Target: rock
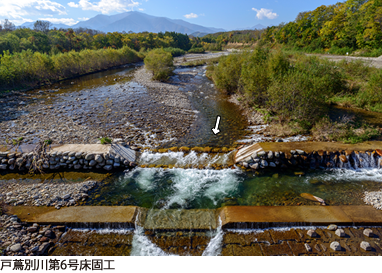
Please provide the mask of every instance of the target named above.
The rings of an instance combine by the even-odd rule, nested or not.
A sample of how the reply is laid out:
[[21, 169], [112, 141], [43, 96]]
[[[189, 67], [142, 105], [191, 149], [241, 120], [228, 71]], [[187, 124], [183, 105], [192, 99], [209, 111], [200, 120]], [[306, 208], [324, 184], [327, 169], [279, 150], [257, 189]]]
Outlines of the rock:
[[49, 229], [45, 231], [44, 235], [48, 238], [53, 238], [54, 236], [54, 232], [53, 232]]
[[372, 230], [367, 228], [367, 230], [366, 228], [363, 232], [363, 234], [368, 237], [373, 237], [374, 235], [373, 231]]
[[335, 251], [341, 251], [342, 248], [341, 247], [339, 242], [334, 241], [335, 242], [333, 242], [330, 244], [330, 248]]
[[42, 254], [47, 250], [50, 245], [50, 243], [48, 242], [44, 242], [46, 243], [41, 244], [38, 251], [39, 251], [40, 254]]
[[67, 194], [63, 196], [62, 199], [64, 200], [69, 199], [71, 195], [69, 194]]
[[248, 168], [249, 164], [246, 162], [242, 162], [242, 166], [246, 168]]
[[366, 251], [371, 251], [372, 249], [372, 248], [369, 242], [363, 241], [360, 243], [360, 248], [364, 249]]
[[113, 167], [112, 165], [105, 165], [103, 168], [107, 171], [111, 171]]
[[269, 166], [274, 168], [275, 166], [276, 168], [276, 164], [274, 162], [270, 162], [269, 165]]
[[0, 170], [6, 170], [7, 169], [7, 165], [5, 164], [0, 164]]
[[340, 237], [345, 237], [346, 235], [343, 229], [337, 229], [335, 232], [336, 235]]
[[262, 161], [261, 159], [261, 164], [263, 168], [264, 166], [264, 168], [268, 166], [268, 162], [267, 161], [263, 159]]
[[250, 164], [250, 168], [253, 169], [257, 170], [258, 168], [259, 170], [259, 164], [257, 163], [252, 163], [254, 164]]
[[103, 158], [102, 155], [97, 154], [96, 156], [95, 154], [95, 161], [99, 163], [103, 162]]
[[74, 169], [76, 169], [77, 170], [82, 168], [82, 166], [78, 164], [76, 165], [74, 165]]
[[311, 237], [317, 237], [317, 233], [314, 231], [316, 230], [310, 229], [307, 231], [307, 235]]
[[308, 245], [310, 244], [306, 243], [304, 245], [306, 249], [308, 252], [312, 251], [312, 248]]
[[118, 163], [114, 163], [113, 166], [115, 168], [119, 168], [120, 166], [120, 164]]
[[32, 252], [37, 252], [39, 250], [39, 246], [36, 246], [32, 248], [29, 250]]
[[275, 157], [278, 158], [280, 157], [280, 153], [279, 152], [275, 152]]
[[87, 154], [86, 153], [85, 160], [89, 161], [94, 159], [95, 155], [91, 153]]
[[[106, 160], [106, 164], [109, 165], [113, 165], [114, 161], [110, 159], [108, 160]], [[89, 165], [90, 165], [90, 164], [89, 163]]]
[[19, 243], [12, 245], [10, 248], [11, 251], [13, 252], [17, 252], [21, 250], [21, 248], [22, 248], [20, 243]]
[[281, 139], [277, 139], [276, 142], [283, 142], [283, 140]]
[[346, 163], [348, 162], [348, 160], [346, 156], [344, 155], [340, 155], [339, 157], [341, 161], [341, 162]]
[[333, 224], [330, 224], [327, 228], [328, 230], [333, 231], [337, 230], [337, 225]]
[[272, 159], [273, 157], [273, 152], [271, 151], [269, 151], [268, 155], [268, 159]]
[[78, 152], [73, 155], [78, 159], [80, 159], [82, 156], [82, 152]]
[[42, 242], [48, 242], [49, 240], [49, 238], [45, 236], [41, 237], [39, 241]]
[[29, 227], [28, 226], [27, 231], [33, 233], [37, 231], [37, 227], [31, 226], [33, 227]]
[[95, 160], [90, 160], [89, 165], [91, 167], [95, 166], [97, 163]]
[[324, 200], [318, 197], [308, 193], [304, 193], [300, 194], [300, 196], [308, 200], [315, 201], [315, 202], [319, 202], [323, 205], [326, 205]]
[[261, 151], [256, 154], [260, 157], [265, 155], [267, 153], [265, 151]]
[[305, 151], [297, 149], [296, 148], [296, 152], [300, 155], [304, 155], [305, 153]]
[[382, 156], [382, 150], [378, 149], [376, 149], [376, 153], [380, 156]]

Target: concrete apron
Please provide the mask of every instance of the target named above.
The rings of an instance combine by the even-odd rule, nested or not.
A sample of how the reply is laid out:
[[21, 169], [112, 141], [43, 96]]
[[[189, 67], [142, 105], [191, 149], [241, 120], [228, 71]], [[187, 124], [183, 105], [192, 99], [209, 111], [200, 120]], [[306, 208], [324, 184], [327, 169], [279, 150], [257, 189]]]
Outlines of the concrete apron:
[[214, 210], [204, 209], [178, 210], [153, 210], [132, 206], [90, 206], [68, 207], [57, 210], [47, 207], [38, 208], [23, 206], [12, 206], [7, 208], [8, 212], [17, 215], [22, 222], [57, 225], [65, 225], [73, 227], [100, 228], [134, 228], [136, 224], [150, 230], [206, 230], [215, 229], [221, 224], [223, 228], [255, 228], [307, 226], [320, 226], [334, 224], [341, 226], [382, 226], [382, 211], [377, 210], [370, 206], [228, 206]]

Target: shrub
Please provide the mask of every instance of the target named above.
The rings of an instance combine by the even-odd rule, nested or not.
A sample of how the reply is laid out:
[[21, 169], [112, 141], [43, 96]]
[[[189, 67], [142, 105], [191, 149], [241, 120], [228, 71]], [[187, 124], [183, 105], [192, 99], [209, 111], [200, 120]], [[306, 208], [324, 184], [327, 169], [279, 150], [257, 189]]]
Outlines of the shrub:
[[267, 94], [266, 94], [270, 81], [269, 72], [267, 68], [268, 64], [267, 63], [269, 56], [268, 50], [261, 48], [256, 48], [252, 53], [248, 54], [241, 55], [242, 64], [240, 76], [240, 90], [242, 91], [249, 102], [258, 106], [263, 106], [267, 100]]
[[100, 143], [103, 144], [108, 144], [112, 143], [112, 140], [107, 137], [104, 137], [100, 138]]
[[234, 93], [238, 88], [238, 84], [240, 79], [241, 73], [241, 67], [244, 60], [244, 55], [247, 55], [247, 52], [242, 54], [232, 54], [220, 58], [218, 65], [214, 67], [212, 77], [214, 81], [217, 88], [224, 91], [228, 93]]
[[313, 77], [307, 73], [297, 71], [293, 71], [283, 77], [273, 81], [268, 90], [268, 102], [267, 104], [271, 111], [272, 111], [279, 116], [280, 120], [287, 120], [289, 119], [303, 122], [303, 127], [308, 126], [319, 117], [327, 113], [327, 106], [325, 101], [327, 90], [324, 85], [320, 84], [320, 77]]
[[360, 92], [358, 96], [360, 105], [366, 106], [371, 109], [375, 108], [382, 109], [380, 106], [381, 106], [382, 102], [382, 70], [379, 70], [373, 73], [372, 73], [368, 82], [361, 92]]
[[173, 62], [173, 58], [171, 54], [172, 53], [167, 52], [162, 49], [154, 49], [148, 53], [144, 60], [145, 66], [146, 64], [146, 69], [147, 69], [153, 73], [153, 79], [163, 81], [168, 80], [168, 79], [173, 73], [174, 67]]
[[188, 50], [188, 53], [204, 53], [205, 51], [206, 50], [202, 47], [196, 47], [194, 48], [190, 48], [192, 49]]
[[173, 57], [175, 57], [183, 55], [186, 53], [185, 51], [179, 48], [175, 48], [169, 47], [167, 48], [163, 48], [164, 51], [171, 53]]

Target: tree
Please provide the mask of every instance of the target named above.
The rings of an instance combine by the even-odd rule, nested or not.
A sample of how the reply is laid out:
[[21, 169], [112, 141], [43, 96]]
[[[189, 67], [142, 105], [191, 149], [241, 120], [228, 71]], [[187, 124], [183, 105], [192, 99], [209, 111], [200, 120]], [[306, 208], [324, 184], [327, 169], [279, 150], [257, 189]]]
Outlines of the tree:
[[52, 25], [49, 21], [43, 21], [37, 20], [34, 24], [34, 30], [36, 31], [40, 31], [46, 33], [47, 33]]
[[16, 28], [14, 24], [7, 19], [6, 18], [3, 24], [3, 27], [4, 31], [14, 31]]

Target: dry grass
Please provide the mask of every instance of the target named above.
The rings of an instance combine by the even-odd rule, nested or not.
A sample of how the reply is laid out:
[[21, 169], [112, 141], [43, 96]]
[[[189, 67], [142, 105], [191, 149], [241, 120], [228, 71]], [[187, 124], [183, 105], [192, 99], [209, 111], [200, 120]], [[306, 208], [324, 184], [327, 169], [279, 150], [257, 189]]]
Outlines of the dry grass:
[[296, 122], [284, 122], [282, 123], [271, 123], [269, 127], [267, 128], [267, 132], [273, 135], [280, 137], [292, 136], [294, 135], [307, 133], [307, 131], [303, 128]]

